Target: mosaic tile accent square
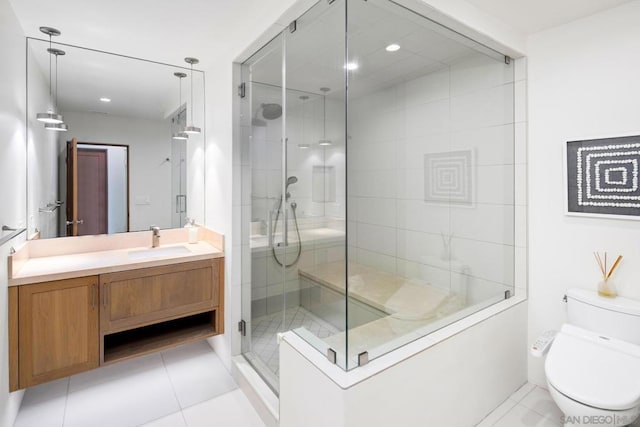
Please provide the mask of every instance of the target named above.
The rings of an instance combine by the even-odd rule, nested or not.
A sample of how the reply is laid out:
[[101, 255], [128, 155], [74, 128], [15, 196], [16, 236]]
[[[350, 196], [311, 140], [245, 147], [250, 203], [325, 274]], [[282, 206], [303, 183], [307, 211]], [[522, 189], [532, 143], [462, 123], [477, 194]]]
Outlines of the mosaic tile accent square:
[[424, 201], [429, 202], [466, 205], [472, 205], [474, 200], [473, 195], [473, 150], [461, 150], [436, 153], [428, 153], [424, 155], [425, 190]]

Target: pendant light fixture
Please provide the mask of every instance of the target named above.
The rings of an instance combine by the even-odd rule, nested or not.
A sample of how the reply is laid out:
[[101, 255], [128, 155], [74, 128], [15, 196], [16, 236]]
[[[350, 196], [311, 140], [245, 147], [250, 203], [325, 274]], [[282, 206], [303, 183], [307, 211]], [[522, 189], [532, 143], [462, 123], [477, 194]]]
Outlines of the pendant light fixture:
[[324, 94], [323, 97], [323, 139], [321, 139], [318, 143], [318, 145], [323, 146], [331, 146], [332, 142], [326, 138], [326, 97], [327, 93], [331, 90], [327, 87], [321, 87], [320, 90]]
[[188, 113], [188, 117], [190, 117], [190, 124], [184, 128], [183, 132], [189, 134], [200, 134], [202, 130], [198, 127], [194, 126], [193, 121], [193, 115], [194, 111], [193, 106], [193, 65], [199, 63], [199, 59], [191, 57], [187, 57], [183, 60], [189, 64], [191, 68], [190, 77], [191, 82], [190, 87], [191, 85], [191, 100], [190, 113]]
[[[58, 124], [63, 123], [63, 116], [57, 113], [54, 108], [50, 107], [46, 113], [37, 113], [36, 119], [39, 121], [50, 124]], [[50, 50], [52, 49], [52, 37], [61, 35], [61, 32], [55, 28], [43, 26], [39, 28], [41, 32], [48, 35], [50, 44], [48, 51], [51, 54]], [[50, 101], [53, 105], [52, 81], [51, 76], [52, 67], [51, 60], [51, 56], [50, 54], [49, 69], [49, 79], [50, 97]]]
[[64, 132], [68, 131], [68, 126], [64, 123], [47, 123], [43, 126], [48, 130], [55, 131]]
[[[181, 91], [181, 87], [182, 79], [186, 77], [186, 74], [182, 72], [175, 72], [174, 75], [175, 76], [179, 78], [179, 98], [178, 117], [180, 114], [180, 109], [182, 108]], [[180, 132], [173, 133], [172, 139], [176, 140], [187, 140], [189, 136], [186, 132], [182, 131], [178, 131]]]
[[[56, 59], [55, 70], [55, 79], [54, 102], [54, 107], [57, 111], [58, 97], [58, 57], [67, 54], [63, 50], [52, 48], [46, 49], [50, 55], [54, 55]], [[65, 132], [68, 130], [68, 126], [64, 122], [60, 123], [45, 123], [45, 129], [53, 131], [60, 131]]]

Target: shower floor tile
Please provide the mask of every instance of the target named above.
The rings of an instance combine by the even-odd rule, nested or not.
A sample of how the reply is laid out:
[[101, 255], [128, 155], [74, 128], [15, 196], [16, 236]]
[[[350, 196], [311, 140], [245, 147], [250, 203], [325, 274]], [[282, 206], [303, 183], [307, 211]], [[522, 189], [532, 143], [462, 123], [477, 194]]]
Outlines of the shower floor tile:
[[278, 375], [279, 371], [279, 350], [277, 340], [277, 333], [303, 327], [305, 328], [320, 338], [326, 338], [340, 332], [333, 326], [301, 307], [287, 309], [284, 313], [284, 327], [283, 324], [283, 311], [279, 312], [257, 318], [252, 320], [252, 351], [274, 374]]

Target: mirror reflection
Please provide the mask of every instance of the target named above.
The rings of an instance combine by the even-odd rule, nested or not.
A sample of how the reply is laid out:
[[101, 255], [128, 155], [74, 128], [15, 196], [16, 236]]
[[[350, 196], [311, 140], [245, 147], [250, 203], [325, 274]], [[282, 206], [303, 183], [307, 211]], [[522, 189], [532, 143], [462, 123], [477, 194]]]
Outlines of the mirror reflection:
[[204, 221], [204, 72], [195, 69], [197, 58], [186, 58], [183, 65], [171, 65], [39, 39], [28, 38], [27, 78], [28, 158], [28, 225], [30, 235], [37, 238], [113, 233], [147, 230], [153, 225], [162, 228], [172, 228], [184, 226], [188, 218]]

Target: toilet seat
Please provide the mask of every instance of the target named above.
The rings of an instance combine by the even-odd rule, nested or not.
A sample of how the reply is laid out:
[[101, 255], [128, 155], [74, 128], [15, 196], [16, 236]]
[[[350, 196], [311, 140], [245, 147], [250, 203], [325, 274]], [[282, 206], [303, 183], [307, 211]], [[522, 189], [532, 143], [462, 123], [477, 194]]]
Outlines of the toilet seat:
[[549, 384], [562, 394], [575, 401], [590, 407], [612, 411], [625, 411], [640, 406], [640, 346], [612, 338], [604, 337], [592, 332], [566, 323], [554, 340], [545, 363], [545, 371]]

